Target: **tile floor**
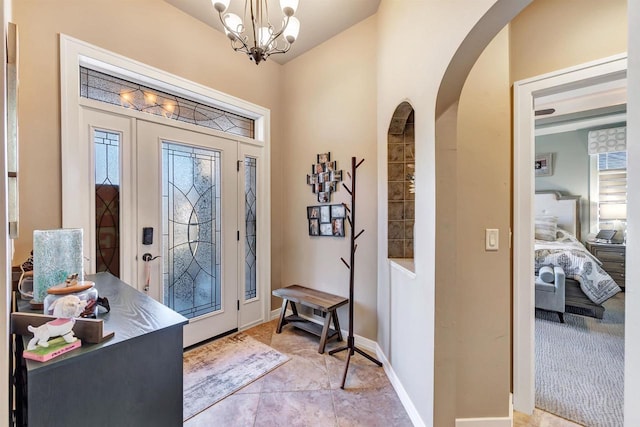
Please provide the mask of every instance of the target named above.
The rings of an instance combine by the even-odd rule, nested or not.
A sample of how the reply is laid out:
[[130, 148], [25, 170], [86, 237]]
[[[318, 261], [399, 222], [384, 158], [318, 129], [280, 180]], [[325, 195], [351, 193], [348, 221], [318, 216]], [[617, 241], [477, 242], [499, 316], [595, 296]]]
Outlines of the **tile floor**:
[[[356, 353], [351, 360], [345, 390], [340, 389], [346, 351], [332, 356], [327, 355], [329, 350], [345, 344], [329, 341], [325, 354], [318, 354], [318, 338], [292, 327], [285, 327], [280, 335], [275, 333], [277, 321], [275, 320], [245, 331], [245, 333], [289, 356], [291, 360], [187, 421], [184, 427], [201, 427], [222, 426], [227, 427], [272, 426], [363, 426], [370, 427], [413, 426], [383, 370]], [[575, 427], [580, 425], [537, 409], [531, 416], [515, 412], [513, 427]]]
[[531, 416], [526, 415], [518, 412], [514, 412], [514, 418], [513, 427], [580, 427], [581, 425], [546, 412], [536, 408]]
[[290, 360], [261, 378], [187, 421], [184, 427], [287, 426], [365, 426], [369, 427], [412, 426], [410, 419], [385, 374], [384, 370], [358, 354], [352, 356], [344, 391], [340, 389], [346, 350], [330, 357], [327, 351], [345, 344], [329, 341], [325, 354], [318, 354], [318, 338], [290, 326], [284, 328], [281, 334], [275, 334], [277, 321], [275, 320], [245, 331], [250, 336], [289, 356]]

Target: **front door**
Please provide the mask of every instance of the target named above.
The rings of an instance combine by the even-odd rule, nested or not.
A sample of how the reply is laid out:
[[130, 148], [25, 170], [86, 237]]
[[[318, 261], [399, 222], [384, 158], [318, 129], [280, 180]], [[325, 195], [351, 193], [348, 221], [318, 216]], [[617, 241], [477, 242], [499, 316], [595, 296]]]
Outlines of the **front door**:
[[[238, 328], [237, 260], [238, 200], [237, 146], [235, 141], [210, 135], [139, 120], [137, 125], [136, 163], [137, 179], [137, 228], [140, 236], [138, 250], [138, 283], [150, 296], [190, 319], [184, 331], [184, 347]], [[148, 232], [143, 240], [143, 228]]]

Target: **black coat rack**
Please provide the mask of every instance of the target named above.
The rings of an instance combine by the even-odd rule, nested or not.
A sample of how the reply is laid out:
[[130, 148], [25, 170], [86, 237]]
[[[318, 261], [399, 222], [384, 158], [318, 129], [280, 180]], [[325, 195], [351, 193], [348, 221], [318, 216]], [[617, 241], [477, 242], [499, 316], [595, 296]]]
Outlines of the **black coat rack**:
[[379, 366], [383, 364], [376, 359], [355, 346], [355, 341], [353, 332], [354, 316], [354, 283], [355, 261], [355, 254], [357, 247], [356, 240], [364, 231], [364, 229], [356, 234], [356, 215], [356, 174], [357, 168], [365, 161], [363, 159], [356, 163], [356, 157], [352, 157], [351, 174], [347, 173], [351, 179], [351, 189], [346, 184], [342, 184], [345, 189], [351, 196], [351, 208], [344, 204], [345, 207], [350, 214], [347, 218], [351, 228], [350, 239], [350, 261], [348, 264], [343, 257], [342, 261], [350, 271], [349, 311], [349, 328], [347, 341], [347, 345], [330, 351], [330, 355], [346, 350], [348, 350], [346, 362], [341, 384], [341, 388], [344, 389], [345, 382], [349, 366], [351, 356], [356, 352], [368, 359]]

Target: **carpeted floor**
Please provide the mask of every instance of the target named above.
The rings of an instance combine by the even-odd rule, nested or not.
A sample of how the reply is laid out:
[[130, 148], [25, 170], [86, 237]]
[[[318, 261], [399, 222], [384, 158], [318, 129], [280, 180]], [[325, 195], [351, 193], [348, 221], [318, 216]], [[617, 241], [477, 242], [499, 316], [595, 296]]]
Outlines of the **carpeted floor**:
[[619, 293], [603, 304], [606, 309], [602, 320], [565, 313], [565, 324], [559, 323], [557, 314], [536, 310], [535, 334], [536, 346], [536, 406], [544, 410], [590, 427], [623, 427], [624, 337], [624, 293]]
[[267, 345], [243, 333], [234, 335], [208, 343], [185, 352], [183, 359], [183, 395], [183, 417], [185, 421], [212, 406], [222, 399], [261, 377], [290, 359], [286, 356]]

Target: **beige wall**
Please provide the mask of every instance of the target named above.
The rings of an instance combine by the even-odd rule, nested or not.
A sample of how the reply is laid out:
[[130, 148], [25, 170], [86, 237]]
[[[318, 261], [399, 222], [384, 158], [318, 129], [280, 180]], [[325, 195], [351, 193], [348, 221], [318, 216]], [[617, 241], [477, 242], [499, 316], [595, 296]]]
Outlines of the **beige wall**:
[[[579, 2], [572, 0], [537, 0], [512, 21], [510, 34], [504, 31], [493, 40], [473, 67], [461, 94], [458, 115], [457, 164], [457, 182], [442, 174], [438, 173], [438, 183], [444, 190], [457, 193], [457, 247], [456, 288], [454, 301], [446, 301], [451, 291], [443, 292], [437, 303], [451, 304], [435, 312], [456, 309], [455, 346], [446, 340], [435, 350], [445, 367], [450, 359], [439, 350], [455, 351], [455, 418], [507, 416], [510, 385], [511, 342], [510, 337], [511, 308], [509, 232], [511, 201], [511, 111], [509, 101], [510, 82], [623, 52], [626, 48], [626, 5], [624, 1], [604, 2]], [[497, 252], [485, 252], [484, 247], [484, 228], [499, 228], [501, 249]], [[442, 406], [435, 410], [451, 411], [442, 398]], [[483, 314], [483, 306], [492, 308]], [[445, 388], [450, 380], [443, 379]], [[448, 143], [443, 139], [443, 149]]]
[[244, 55], [233, 52], [223, 35], [162, 1], [152, 0], [123, 0], [101, 1], [63, 0], [52, 2], [22, 0], [14, 4], [14, 21], [18, 24], [20, 35], [20, 84], [19, 107], [20, 137], [20, 190], [21, 238], [17, 240], [14, 264], [19, 264], [27, 257], [32, 245], [32, 230], [61, 227], [61, 188], [59, 70], [59, 33], [63, 33], [119, 54], [270, 109], [272, 116], [271, 137], [272, 177], [272, 279], [280, 282], [282, 221], [282, 144], [280, 100], [281, 88], [280, 72], [281, 66], [271, 61], [255, 66]]
[[[510, 387], [510, 283], [510, 257], [509, 238], [511, 195], [511, 109], [510, 103], [508, 29], [504, 28], [485, 50], [474, 66], [466, 81], [459, 101], [457, 139], [457, 281], [455, 304], [457, 337], [456, 386], [456, 418], [485, 417], [508, 414], [508, 395]], [[485, 251], [485, 228], [499, 229], [499, 251]]]
[[[376, 78], [376, 49], [362, 49], [375, 38], [376, 16], [367, 19], [285, 65], [283, 72], [283, 81], [286, 88], [283, 99], [285, 121], [283, 131], [286, 143], [282, 152], [284, 204], [287, 208], [280, 219], [284, 224], [284, 258], [283, 279], [281, 284], [273, 283], [274, 287], [296, 283], [349, 297], [349, 272], [341, 262], [340, 257], [349, 260], [349, 228], [346, 238], [320, 237], [309, 237], [306, 207], [319, 204], [305, 178], [320, 152], [331, 152], [331, 160], [336, 160], [338, 169], [343, 169], [343, 182], [350, 182], [346, 172], [351, 170], [351, 158], [366, 159], [357, 171], [357, 230], [366, 230], [357, 241], [355, 280], [355, 313], [354, 330], [356, 334], [375, 340], [377, 324], [376, 315], [376, 275], [377, 229], [376, 181], [377, 183], [375, 132]], [[349, 194], [342, 188], [332, 195], [331, 204], [350, 203]], [[338, 311], [342, 328], [348, 328], [346, 307]]]
[[626, 0], [536, 0], [512, 21], [510, 38], [511, 78], [512, 82], [620, 53], [627, 52], [627, 4]]
[[[434, 167], [436, 158], [435, 141], [435, 107], [440, 83], [454, 54], [467, 34], [496, 1], [437, 1], [403, 2], [383, 0], [378, 12], [378, 96], [377, 135], [379, 159], [378, 202], [379, 209], [378, 300], [378, 342], [415, 407], [418, 415], [428, 425], [432, 425], [434, 397], [434, 335], [436, 230], [435, 226], [436, 178]], [[391, 274], [386, 259], [387, 254], [386, 241], [387, 168], [386, 164], [387, 132], [393, 112], [399, 103], [407, 100], [415, 109], [416, 177], [415, 265], [416, 279], [396, 280], [398, 274]], [[491, 403], [493, 407], [507, 407], [508, 388], [504, 394]], [[438, 310], [459, 310], [451, 299], [449, 305], [444, 301]], [[448, 416], [447, 423], [438, 426], [453, 425], [454, 419]], [[503, 19], [504, 25], [509, 20], [499, 16], [497, 20]]]

